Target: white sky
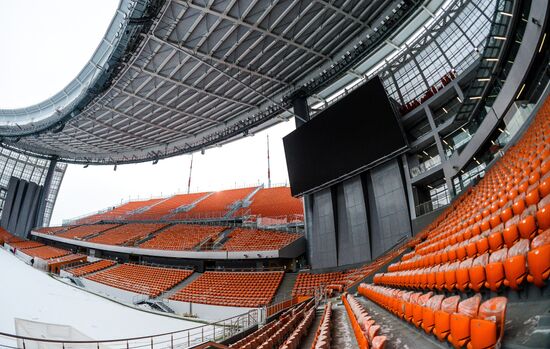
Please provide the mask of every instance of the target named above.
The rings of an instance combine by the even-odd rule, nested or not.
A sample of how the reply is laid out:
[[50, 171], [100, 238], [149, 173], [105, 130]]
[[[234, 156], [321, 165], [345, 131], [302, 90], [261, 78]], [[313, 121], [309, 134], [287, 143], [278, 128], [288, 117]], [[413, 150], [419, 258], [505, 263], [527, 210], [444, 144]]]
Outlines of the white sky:
[[[100, 0], [91, 2], [82, 0], [0, 0], [0, 46], [2, 50], [0, 57], [0, 109], [25, 107], [43, 101], [63, 88], [75, 77], [92, 55], [106, 30], [118, 5], [118, 0]], [[115, 173], [112, 166], [91, 166], [85, 169], [81, 166], [69, 165], [58, 197], [51, 224], [60, 224], [62, 220], [99, 210], [132, 199], [165, 196], [178, 192], [186, 192], [189, 173], [190, 156], [186, 155], [164, 160], [153, 166], [150, 162], [134, 165], [121, 165]], [[216, 148], [207, 150], [205, 155], [196, 152], [193, 159], [192, 191], [203, 191], [227, 189], [267, 182], [266, 135], [270, 135], [271, 171], [272, 183], [286, 183], [288, 179], [282, 138], [294, 129], [294, 120], [290, 120], [250, 137]]]

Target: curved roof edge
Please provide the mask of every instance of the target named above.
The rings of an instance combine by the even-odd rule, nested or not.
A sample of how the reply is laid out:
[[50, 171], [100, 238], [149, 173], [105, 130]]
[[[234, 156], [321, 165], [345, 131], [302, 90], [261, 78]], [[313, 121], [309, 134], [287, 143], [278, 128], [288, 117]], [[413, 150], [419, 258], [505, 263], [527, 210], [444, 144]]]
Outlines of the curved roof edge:
[[88, 62], [80, 72], [65, 88], [46, 100], [28, 107], [13, 109], [0, 109], [0, 136], [16, 141], [18, 137], [31, 135], [47, 131], [60, 132], [67, 120], [77, 115], [95, 98], [107, 88], [120, 69], [120, 64], [124, 62], [142, 38], [140, 34], [147, 31], [160, 8], [164, 0], [120, 0], [119, 5], [111, 22], [99, 45]]

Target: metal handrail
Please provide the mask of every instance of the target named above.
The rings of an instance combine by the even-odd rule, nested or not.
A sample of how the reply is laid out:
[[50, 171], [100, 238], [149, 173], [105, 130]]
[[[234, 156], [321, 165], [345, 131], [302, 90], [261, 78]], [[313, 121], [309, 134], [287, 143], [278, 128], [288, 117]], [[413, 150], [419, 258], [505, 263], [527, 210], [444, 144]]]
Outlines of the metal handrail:
[[[174, 340], [178, 341], [182, 339], [187, 339], [187, 347], [197, 344], [197, 339], [193, 336], [200, 334], [200, 344], [208, 340], [217, 339], [216, 328], [223, 329], [221, 339], [228, 338], [236, 334], [244, 331], [258, 324], [258, 310], [254, 309], [245, 313], [222, 320], [208, 324], [177, 331], [173, 331], [149, 336], [141, 336], [115, 339], [93, 340], [61, 340], [23, 336], [0, 332], [0, 338], [10, 338], [14, 340], [21, 340], [24, 349], [29, 343], [24, 342], [53, 343], [58, 343], [65, 349], [67, 344], [85, 344], [94, 345], [97, 349], [102, 344], [110, 343], [114, 344], [119, 343], [125, 348], [135, 348], [148, 346], [152, 349], [156, 345], [170, 342], [169, 348], [174, 348]], [[140, 342], [139, 346], [130, 346], [130, 342], [147, 339], [147, 346]], [[155, 343], [154, 338], [171, 336], [159, 342]], [[187, 333], [187, 337], [175, 337], [173, 336]], [[240, 331], [234, 332], [230, 330], [240, 327]], [[191, 331], [197, 332], [191, 335]], [[212, 333], [211, 338], [207, 335]], [[225, 330], [229, 328], [229, 333]], [[6, 345], [0, 344], [1, 347]]]

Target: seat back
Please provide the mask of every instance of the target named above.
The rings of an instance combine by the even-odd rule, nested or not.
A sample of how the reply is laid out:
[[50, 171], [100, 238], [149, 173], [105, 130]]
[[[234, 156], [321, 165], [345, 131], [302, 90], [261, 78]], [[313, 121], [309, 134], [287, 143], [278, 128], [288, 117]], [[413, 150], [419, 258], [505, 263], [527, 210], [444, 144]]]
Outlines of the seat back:
[[509, 258], [520, 255], [525, 255], [528, 253], [529, 249], [529, 240], [527, 239], [521, 239], [513, 245], [508, 251], [508, 255], [507, 257]]
[[436, 295], [432, 297], [426, 302], [425, 306], [435, 311], [435, 310], [439, 310], [441, 309], [442, 301], [443, 301], [445, 297], [442, 295]]
[[477, 294], [472, 297], [466, 299], [462, 301], [458, 304], [457, 312], [464, 315], [468, 316], [472, 318], [477, 316], [481, 300], [481, 295]]
[[489, 263], [503, 262], [507, 257], [508, 253], [508, 249], [505, 247], [501, 249], [496, 251], [490, 255], [489, 259]]
[[488, 264], [489, 260], [489, 254], [487, 253], [475, 258], [473, 261], [471, 266], [485, 266]]
[[482, 303], [479, 307], [478, 318], [486, 320], [492, 321], [498, 324], [502, 323], [505, 315], [507, 303], [507, 297], [495, 297]]
[[545, 230], [545, 231], [534, 238], [531, 243], [531, 249], [535, 249], [542, 246], [550, 244], [550, 229]]
[[460, 296], [452, 296], [442, 300], [441, 306], [441, 310], [445, 312], [450, 314], [457, 311], [458, 305], [460, 301]]

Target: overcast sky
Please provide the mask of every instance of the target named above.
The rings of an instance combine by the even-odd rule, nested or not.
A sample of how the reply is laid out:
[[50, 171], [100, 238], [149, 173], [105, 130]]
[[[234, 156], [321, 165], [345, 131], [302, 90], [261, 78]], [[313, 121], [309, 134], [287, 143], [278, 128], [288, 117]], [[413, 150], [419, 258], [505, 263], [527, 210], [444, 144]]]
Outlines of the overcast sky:
[[[118, 0], [98, 0], [93, 2], [81, 0], [16, 0], [0, 0], [0, 74], [0, 109], [25, 107], [47, 99], [66, 86], [78, 73], [92, 55], [109, 24], [118, 5]], [[111, 166], [91, 166], [85, 169], [81, 166], [69, 165], [58, 197], [51, 224], [60, 224], [62, 220], [88, 213], [132, 199], [165, 196], [178, 192], [186, 192], [189, 175], [190, 155], [184, 155], [160, 161], [156, 166], [150, 162], [134, 165], [118, 166], [116, 173]], [[221, 147], [207, 150], [205, 156], [198, 153], [193, 156], [192, 192], [227, 189], [267, 182], [267, 155], [266, 134], [270, 135], [271, 171], [272, 183], [286, 183], [288, 179], [282, 138], [294, 129], [294, 119], [280, 124], [268, 130]]]

